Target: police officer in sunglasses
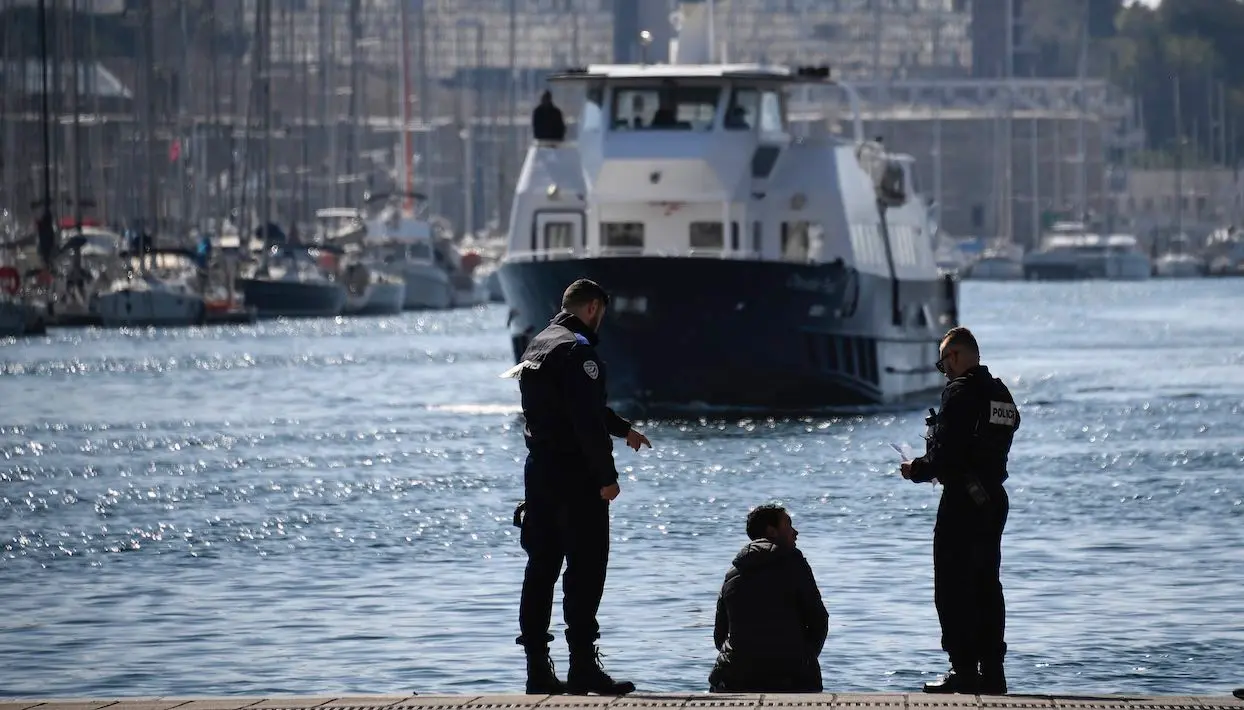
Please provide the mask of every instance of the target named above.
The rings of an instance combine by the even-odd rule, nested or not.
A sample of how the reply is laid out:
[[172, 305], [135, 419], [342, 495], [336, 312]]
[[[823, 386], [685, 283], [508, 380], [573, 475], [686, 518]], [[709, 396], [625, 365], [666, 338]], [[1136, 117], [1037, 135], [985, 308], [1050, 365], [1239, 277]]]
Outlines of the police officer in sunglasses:
[[1002, 695], [1007, 691], [1003, 662], [1006, 650], [1004, 597], [1000, 579], [1001, 540], [1010, 505], [1003, 483], [1008, 478], [1007, 463], [1013, 437], [1020, 424], [1020, 415], [1009, 389], [981, 363], [977, 340], [966, 327], [952, 328], [941, 341], [937, 368], [950, 380], [942, 393], [940, 411], [930, 413], [926, 454], [901, 465], [902, 477], [917, 483], [940, 481], [944, 486], [934, 529], [934, 576], [935, 602], [942, 633], [942, 647], [949, 657], [952, 669], [943, 678], [924, 685], [925, 692]]

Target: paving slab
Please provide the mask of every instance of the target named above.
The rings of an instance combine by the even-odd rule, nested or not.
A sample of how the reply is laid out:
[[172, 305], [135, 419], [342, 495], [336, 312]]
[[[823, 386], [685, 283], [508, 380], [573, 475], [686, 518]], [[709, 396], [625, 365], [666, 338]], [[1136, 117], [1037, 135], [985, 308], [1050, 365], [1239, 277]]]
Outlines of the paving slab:
[[114, 705], [107, 706], [106, 710], [172, 710], [189, 702], [188, 700], [184, 699], [161, 700], [155, 699], [127, 699], [120, 700]]
[[76, 699], [0, 698], [0, 710], [648, 710], [746, 710], [772, 708], [838, 710], [1244, 710], [1244, 700], [1229, 695], [1199, 696], [1180, 695], [1164, 696], [1096, 695], [1065, 696], [1021, 694], [1002, 696], [841, 693], [799, 694], [636, 693], [621, 697], [564, 695], [558, 696], [512, 694], [486, 695], [390, 695], [251, 697], [179, 697], [100, 699]]
[[[263, 701], [262, 697], [240, 697], [186, 698], [187, 702], [178, 706], [178, 710], [239, 710]], [[176, 698], [166, 698], [171, 701]]]
[[332, 698], [326, 704], [319, 706], [321, 710], [364, 710], [388, 708], [393, 706], [400, 705], [419, 698], [410, 694], [404, 695], [367, 695], [347, 696]]

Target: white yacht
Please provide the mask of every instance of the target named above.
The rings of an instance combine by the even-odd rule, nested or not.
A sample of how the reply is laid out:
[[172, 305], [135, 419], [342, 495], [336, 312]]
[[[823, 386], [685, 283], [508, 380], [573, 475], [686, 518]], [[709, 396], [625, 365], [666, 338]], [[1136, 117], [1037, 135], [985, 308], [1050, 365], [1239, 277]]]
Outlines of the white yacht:
[[1094, 279], [1119, 280], [1144, 280], [1151, 277], [1153, 269], [1152, 260], [1141, 250], [1135, 237], [1127, 234], [1114, 234], [1104, 235], [1089, 232], [1081, 222], [1061, 222], [1054, 224], [1043, 238], [1039, 249], [1026, 255], [1023, 261], [1025, 277], [1030, 280], [1071, 280]]
[[1001, 240], [986, 247], [964, 270], [963, 275], [965, 279], [999, 281], [1023, 280], [1025, 276], [1023, 247], [1005, 240]]
[[[864, 139], [855, 92], [829, 80], [827, 68], [711, 63], [704, 5], [685, 2], [670, 65], [595, 65], [555, 75], [552, 80], [582, 91], [576, 142], [537, 142], [530, 147], [515, 189], [507, 251], [497, 273], [510, 311], [511, 338], [516, 360], [557, 311], [562, 290], [579, 276], [597, 280], [611, 295], [600, 352], [608, 368], [611, 400], [659, 410], [803, 411], [893, 403], [940, 389], [945, 381], [935, 368], [939, 339], [957, 320], [957, 280], [940, 277], [934, 257], [929, 200], [913, 190], [912, 160]], [[787, 106], [792, 90], [820, 99], [844, 92], [851, 101], [853, 137], [814, 133], [792, 125]]]
[[411, 310], [449, 308], [453, 306], [453, 288], [448, 271], [442, 263], [443, 257], [436, 248], [432, 223], [421, 216], [422, 195], [412, 196], [415, 202], [416, 208], [405, 209], [399, 204], [391, 201], [365, 223], [369, 241], [373, 244], [380, 262], [400, 275], [405, 284], [404, 309]]
[[405, 280], [391, 268], [380, 263], [375, 246], [368, 237], [362, 211], [354, 208], [325, 208], [316, 211], [317, 222], [316, 249], [324, 250], [331, 260], [336, 279], [345, 285], [347, 294], [343, 312], [347, 314], [368, 315], [400, 313], [404, 309], [406, 289]]
[[1232, 225], [1225, 228], [1218, 229], [1211, 233], [1206, 242], [1206, 252], [1208, 256], [1208, 276], [1244, 276], [1244, 233]]
[[126, 258], [121, 265], [122, 273], [102, 286], [92, 297], [91, 310], [99, 316], [102, 325], [109, 327], [132, 326], [189, 325], [202, 322], [205, 310], [204, 300], [198, 288], [196, 268], [188, 253], [170, 250], [159, 250], [143, 255], [133, 255]]
[[1154, 263], [1154, 276], [1168, 278], [1186, 278], [1197, 277], [1205, 275], [1207, 266], [1205, 260], [1191, 253], [1188, 247], [1189, 241], [1186, 235], [1180, 234], [1171, 239], [1167, 251], [1157, 258]]

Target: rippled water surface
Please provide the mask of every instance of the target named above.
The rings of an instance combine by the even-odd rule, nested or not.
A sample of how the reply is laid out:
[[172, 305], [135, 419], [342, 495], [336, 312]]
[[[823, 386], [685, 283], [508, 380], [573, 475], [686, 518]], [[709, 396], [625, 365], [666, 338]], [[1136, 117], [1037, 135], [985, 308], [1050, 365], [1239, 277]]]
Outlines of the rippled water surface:
[[[523, 557], [509, 518], [521, 490], [522, 442], [513, 381], [495, 377], [510, 361], [502, 307], [455, 313], [167, 331], [60, 330], [44, 339], [0, 342], [0, 585], [7, 612], [0, 620], [0, 696], [522, 691], [522, 654], [513, 641]], [[1244, 682], [1244, 318], [1244, 280], [1129, 284], [964, 284], [964, 317], [981, 339], [986, 362], [1012, 386], [1025, 416], [1012, 459], [1011, 517], [1003, 549], [1012, 691], [1220, 693]], [[625, 490], [613, 507], [613, 555], [601, 619], [607, 668], [649, 690], [703, 691], [712, 659], [711, 618], [721, 575], [743, 540], [743, 516], [756, 503], [776, 498], [790, 507], [831, 614], [831, 635], [821, 660], [828, 690], [911, 690], [944, 667], [931, 589], [931, 530], [939, 490], [899, 480], [889, 440], [919, 444], [923, 408], [891, 414], [799, 420], [646, 422], [654, 450], [617, 450]]]

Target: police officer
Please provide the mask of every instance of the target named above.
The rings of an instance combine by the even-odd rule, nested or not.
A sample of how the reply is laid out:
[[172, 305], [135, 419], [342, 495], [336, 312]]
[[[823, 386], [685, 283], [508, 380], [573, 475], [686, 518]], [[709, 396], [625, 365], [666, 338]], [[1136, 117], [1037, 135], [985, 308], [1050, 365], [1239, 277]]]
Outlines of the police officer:
[[[564, 291], [560, 313], [530, 343], [513, 372], [519, 379], [528, 454], [524, 472], [525, 500], [515, 512], [515, 524], [521, 528], [521, 545], [528, 555], [520, 603], [518, 644], [525, 647], [527, 658], [527, 694], [590, 693], [621, 695], [636, 689], [630, 681], [614, 681], [601, 667], [595, 643], [600, 634], [596, 616], [603, 592], [609, 553], [609, 504], [620, 492], [610, 436], [622, 438], [635, 450], [651, 442], [606, 405], [606, 369], [595, 348], [609, 297], [594, 281], [579, 278]], [[556, 677], [548, 649], [553, 594], [564, 560], [567, 566], [563, 579], [565, 634], [570, 653], [570, 666], [565, 686]]]
[[927, 419], [930, 426], [926, 454], [902, 465], [902, 477], [917, 483], [939, 480], [944, 486], [934, 529], [934, 578], [935, 602], [942, 633], [942, 649], [948, 654], [952, 668], [943, 678], [924, 685], [925, 693], [1005, 694], [1007, 689], [1003, 667], [1005, 616], [1003, 592], [1000, 580], [1001, 540], [1009, 510], [1009, 500], [1002, 483], [1008, 478], [1007, 463], [1014, 433], [1020, 425], [1019, 413], [1009, 389], [981, 363], [977, 341], [966, 327], [951, 328], [941, 342], [937, 368], [950, 380], [942, 393], [940, 410]]

